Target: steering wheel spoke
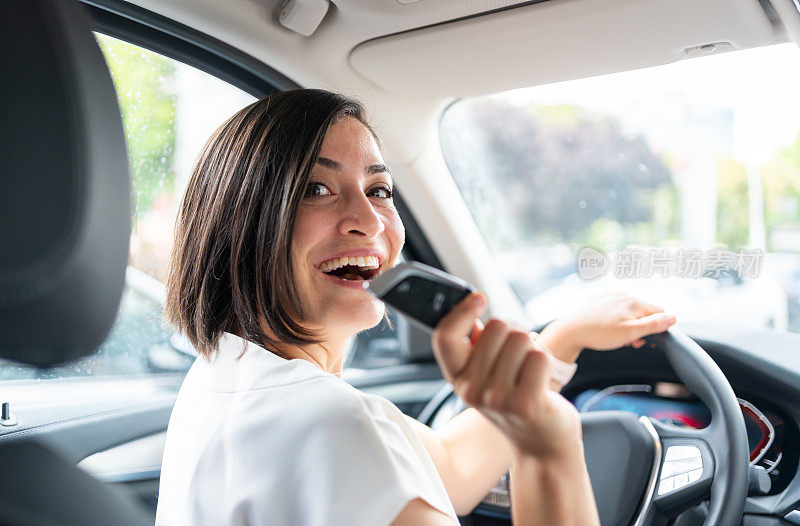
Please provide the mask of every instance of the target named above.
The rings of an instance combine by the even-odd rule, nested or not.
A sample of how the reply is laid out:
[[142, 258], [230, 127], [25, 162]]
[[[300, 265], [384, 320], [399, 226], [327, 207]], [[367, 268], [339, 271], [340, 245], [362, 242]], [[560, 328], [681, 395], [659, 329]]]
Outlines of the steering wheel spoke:
[[712, 449], [708, 443], [709, 433], [705, 430], [678, 427], [660, 422], [651, 418], [650, 421], [659, 436], [662, 448], [658, 478], [652, 502], [663, 516], [673, 517], [689, 507], [709, 498], [714, 474], [714, 457]]

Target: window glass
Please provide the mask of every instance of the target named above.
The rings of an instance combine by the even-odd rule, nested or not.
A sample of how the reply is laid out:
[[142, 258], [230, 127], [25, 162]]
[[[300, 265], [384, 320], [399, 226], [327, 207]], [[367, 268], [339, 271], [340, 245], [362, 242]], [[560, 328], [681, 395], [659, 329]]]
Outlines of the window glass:
[[360, 333], [354, 338], [347, 355], [344, 368], [351, 369], [373, 369], [390, 366], [397, 365], [403, 362], [403, 356], [401, 352], [401, 335], [406, 329], [407, 321], [392, 310], [387, 309], [387, 313], [383, 320], [376, 326]]
[[122, 113], [128, 147], [134, 198], [133, 234], [131, 240], [130, 265], [163, 282], [171, 247], [176, 213], [195, 161], [206, 141], [217, 127], [238, 110], [256, 100], [252, 96], [202, 71], [132, 44], [103, 35], [97, 36], [114, 81]]
[[518, 90], [456, 102], [441, 119], [440, 138], [445, 159], [495, 258], [497, 270], [507, 277], [535, 323], [547, 322], [600, 290], [623, 289], [650, 300], [675, 313], [680, 321], [772, 328], [800, 332], [800, 97], [800, 48], [787, 44], [700, 58], [642, 70]]

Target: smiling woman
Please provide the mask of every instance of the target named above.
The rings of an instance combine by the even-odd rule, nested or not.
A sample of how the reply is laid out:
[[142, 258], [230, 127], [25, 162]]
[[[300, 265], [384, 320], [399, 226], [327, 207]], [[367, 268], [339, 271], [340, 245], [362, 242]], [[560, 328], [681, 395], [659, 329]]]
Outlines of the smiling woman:
[[[393, 204], [379, 204], [391, 190], [387, 169], [376, 170], [372, 167], [383, 164], [380, 149], [365, 119], [363, 108], [354, 100], [319, 90], [299, 90], [277, 94], [245, 107], [219, 128], [205, 146], [191, 178], [180, 209], [167, 288], [166, 316], [185, 334], [200, 353], [211, 357], [224, 332], [232, 333], [285, 357], [285, 345], [305, 345], [319, 342], [320, 302], [332, 302], [346, 287], [329, 288], [332, 278], [319, 271], [319, 264], [336, 257], [374, 255], [385, 264], [392, 265], [402, 246], [402, 227]], [[364, 220], [368, 239], [353, 238], [344, 247], [340, 240], [333, 246], [348, 253], [333, 253], [331, 231], [358, 228]], [[348, 161], [355, 155], [369, 155], [365, 180], [333, 177], [332, 173], [356, 173]], [[345, 206], [353, 209], [353, 216], [333, 224], [331, 213]], [[373, 313], [369, 321], [379, 322], [384, 309], [362, 294]], [[372, 213], [372, 201], [377, 201], [380, 218]], [[331, 127], [331, 140], [322, 145], [327, 129]], [[392, 236], [376, 236], [388, 226]], [[358, 141], [351, 142], [351, 133], [360, 133]], [[356, 285], [336, 278], [339, 285]], [[359, 185], [369, 184], [366, 194]]]
[[[157, 520], [158, 524], [381, 524], [393, 519], [409, 501], [424, 500], [428, 513], [455, 520], [454, 510], [430, 457], [398, 409], [383, 398], [360, 393], [338, 377], [349, 341], [355, 333], [379, 324], [385, 308], [362, 288], [364, 281], [395, 264], [404, 243], [404, 229], [392, 200], [392, 181], [377, 140], [359, 103], [340, 95], [320, 90], [300, 90], [273, 94], [239, 111], [216, 131], [203, 149], [181, 205], [168, 283], [167, 313], [203, 356], [197, 360], [185, 378], [171, 416], [163, 459]], [[337, 486], [345, 472], [352, 485], [346, 491]], [[302, 483], [291, 482], [301, 472]]]
[[[329, 337], [339, 340], [378, 324], [384, 314], [383, 303], [364, 293], [363, 281], [394, 265], [404, 242], [404, 229], [392, 199], [392, 181], [375, 136], [359, 118], [348, 116], [334, 123], [328, 131], [310, 175], [294, 228], [292, 244], [294, 277], [303, 298], [309, 298], [304, 321], [308, 325], [328, 329]], [[337, 327], [338, 334], [331, 334], [331, 327]], [[351, 315], [341, 317], [342, 308]]]

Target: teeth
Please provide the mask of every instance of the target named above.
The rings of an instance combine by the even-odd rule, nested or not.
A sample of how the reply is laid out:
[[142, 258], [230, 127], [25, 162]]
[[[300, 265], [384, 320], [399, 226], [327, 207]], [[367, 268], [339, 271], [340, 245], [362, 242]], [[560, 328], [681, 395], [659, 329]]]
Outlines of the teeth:
[[374, 256], [356, 257], [351, 257], [345, 256], [324, 261], [319, 267], [321, 271], [326, 273], [346, 265], [357, 266], [364, 269], [374, 269], [380, 267], [380, 262], [378, 258]]

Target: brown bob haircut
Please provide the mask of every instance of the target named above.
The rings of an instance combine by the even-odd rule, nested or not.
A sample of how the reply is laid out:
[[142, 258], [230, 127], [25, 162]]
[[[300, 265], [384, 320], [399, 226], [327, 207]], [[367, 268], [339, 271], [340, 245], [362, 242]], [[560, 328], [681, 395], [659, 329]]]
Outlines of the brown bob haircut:
[[201, 152], [180, 206], [167, 282], [166, 319], [186, 335], [197, 351], [208, 359], [212, 357], [224, 332], [232, 333], [280, 355], [278, 344], [304, 345], [319, 342], [317, 334], [301, 325], [304, 313], [293, 278], [291, 251], [293, 232], [298, 209], [324, 138], [330, 126], [345, 116], [355, 117], [376, 135], [367, 122], [364, 108], [359, 102], [339, 94], [317, 89], [301, 89], [271, 94], [237, 112], [212, 135]]

